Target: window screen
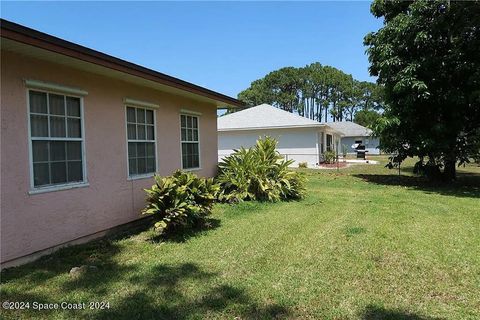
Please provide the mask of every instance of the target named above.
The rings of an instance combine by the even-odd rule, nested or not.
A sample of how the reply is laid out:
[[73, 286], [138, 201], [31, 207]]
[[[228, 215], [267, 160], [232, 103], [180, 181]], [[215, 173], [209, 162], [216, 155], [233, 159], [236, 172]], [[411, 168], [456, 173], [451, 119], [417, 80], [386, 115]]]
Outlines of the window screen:
[[35, 187], [69, 183], [84, 181], [83, 162], [83, 139], [81, 111], [81, 103], [80, 98], [45, 92], [29, 90], [30, 131], [33, 174], [33, 183]]
[[184, 169], [199, 168], [200, 164], [199, 141], [199, 126], [198, 128], [199, 119], [197, 116], [181, 115], [181, 134], [182, 156], [182, 168]]
[[128, 150], [128, 157], [129, 175], [132, 176], [153, 173], [156, 171], [155, 125], [154, 112], [153, 110], [128, 106], [126, 110], [127, 114], [127, 128]]

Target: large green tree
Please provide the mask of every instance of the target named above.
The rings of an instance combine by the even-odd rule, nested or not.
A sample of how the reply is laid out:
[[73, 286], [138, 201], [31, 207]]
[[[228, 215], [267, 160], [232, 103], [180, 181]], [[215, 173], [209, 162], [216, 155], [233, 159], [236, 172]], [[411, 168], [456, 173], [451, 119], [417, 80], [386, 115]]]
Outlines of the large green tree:
[[427, 169], [423, 171], [450, 181], [456, 176], [456, 165], [465, 162], [480, 151], [480, 1], [397, 1], [375, 0], [370, 8], [373, 15], [384, 20], [384, 26], [376, 32], [368, 34], [365, 38], [369, 57], [371, 74], [378, 77], [378, 83], [384, 87], [385, 111], [375, 130], [380, 136], [383, 150], [397, 153], [396, 161], [400, 162], [407, 157], [419, 156], [420, 160], [417, 167]]
[[346, 74], [342, 71], [330, 66], [324, 66], [317, 62], [301, 68], [286, 67], [271, 72], [264, 77], [252, 82], [250, 87], [238, 94], [238, 98], [248, 105], [252, 106], [264, 103], [268, 103], [287, 111], [292, 112], [317, 121], [327, 121], [329, 114], [333, 121], [353, 120], [355, 113], [359, 110], [368, 110], [377, 108], [381, 105], [377, 91], [377, 85], [373, 83], [356, 81], [351, 75]]
[[354, 119], [353, 123], [354, 122], [361, 125], [371, 129], [375, 127], [377, 121], [381, 116], [381, 114], [374, 110], [360, 110], [355, 113]]
[[265, 103], [271, 104], [274, 100], [273, 94], [266, 83], [265, 79], [258, 79], [251, 83], [250, 87], [238, 94], [238, 98], [249, 106], [253, 106]]

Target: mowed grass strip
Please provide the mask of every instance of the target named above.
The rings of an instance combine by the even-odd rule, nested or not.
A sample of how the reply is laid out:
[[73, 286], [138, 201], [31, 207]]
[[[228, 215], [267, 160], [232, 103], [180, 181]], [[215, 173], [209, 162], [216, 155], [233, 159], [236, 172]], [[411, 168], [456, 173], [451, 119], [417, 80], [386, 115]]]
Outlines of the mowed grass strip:
[[[379, 165], [358, 165], [339, 170], [304, 170], [308, 176], [308, 196], [301, 202], [266, 203], [248, 202], [235, 205], [217, 205], [214, 210], [210, 229], [192, 233], [186, 237], [163, 242], [152, 241], [152, 231], [146, 230], [65, 249], [33, 263], [2, 272], [1, 301], [30, 301], [29, 310], [1, 310], [4, 319], [28, 318], [61, 319], [81, 318], [88, 319], [272, 319], [476, 319], [480, 316], [480, 168], [472, 165], [460, 169], [458, 182], [452, 185], [433, 185], [411, 175], [411, 161], [402, 168], [402, 176]], [[87, 302], [87, 310], [32, 310], [33, 301], [46, 303]], [[76, 277], [68, 275], [70, 268], [81, 265], [94, 265], [99, 268]], [[89, 310], [88, 303], [108, 300], [111, 308], [102, 310]]]

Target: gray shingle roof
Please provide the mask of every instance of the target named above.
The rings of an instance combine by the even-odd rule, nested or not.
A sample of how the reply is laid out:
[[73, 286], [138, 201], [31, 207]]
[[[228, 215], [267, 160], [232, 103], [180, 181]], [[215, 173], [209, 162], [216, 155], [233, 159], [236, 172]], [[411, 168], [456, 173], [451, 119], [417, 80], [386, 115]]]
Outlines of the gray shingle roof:
[[321, 127], [326, 125], [316, 121], [285, 111], [267, 104], [262, 104], [257, 106], [223, 116], [219, 117], [217, 121], [219, 131], [254, 129], [282, 128], [295, 127]]
[[343, 136], [347, 137], [358, 136], [358, 137], [363, 136], [371, 136], [372, 134], [372, 130], [360, 125], [350, 121], [344, 121], [340, 122], [330, 122], [326, 123], [326, 124], [334, 129], [343, 133]]

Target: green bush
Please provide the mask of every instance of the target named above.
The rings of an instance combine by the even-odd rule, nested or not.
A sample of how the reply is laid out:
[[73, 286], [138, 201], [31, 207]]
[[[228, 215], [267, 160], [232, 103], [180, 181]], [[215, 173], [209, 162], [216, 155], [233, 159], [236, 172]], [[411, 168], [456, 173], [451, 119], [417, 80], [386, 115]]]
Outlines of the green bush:
[[173, 232], [181, 227], [189, 227], [197, 225], [203, 221], [206, 216], [210, 214], [213, 205], [219, 192], [219, 185], [215, 183], [213, 179], [199, 178], [195, 174], [187, 172], [177, 171], [172, 176], [166, 177], [155, 176], [155, 184], [149, 189], [144, 189], [147, 193], [147, 206], [142, 210], [142, 214], [150, 214], [156, 216], [155, 230], [161, 234]]
[[229, 202], [236, 202], [244, 200], [258, 200], [275, 201], [293, 199], [299, 199], [303, 197], [305, 192], [305, 177], [300, 173], [294, 172], [288, 169], [288, 166], [292, 164], [292, 160], [286, 161], [276, 150], [277, 141], [269, 136], [258, 140], [255, 146], [249, 149], [242, 148], [236, 151], [219, 163], [219, 173], [217, 180], [220, 185], [221, 189], [219, 200]]
[[476, 164], [480, 165], [480, 150], [478, 154], [474, 156], [473, 160]]
[[334, 151], [327, 151], [323, 154], [324, 158], [324, 162], [328, 164], [334, 163], [336, 158], [336, 155]]
[[306, 162], [300, 162], [298, 165], [299, 168], [308, 168], [308, 163]]

